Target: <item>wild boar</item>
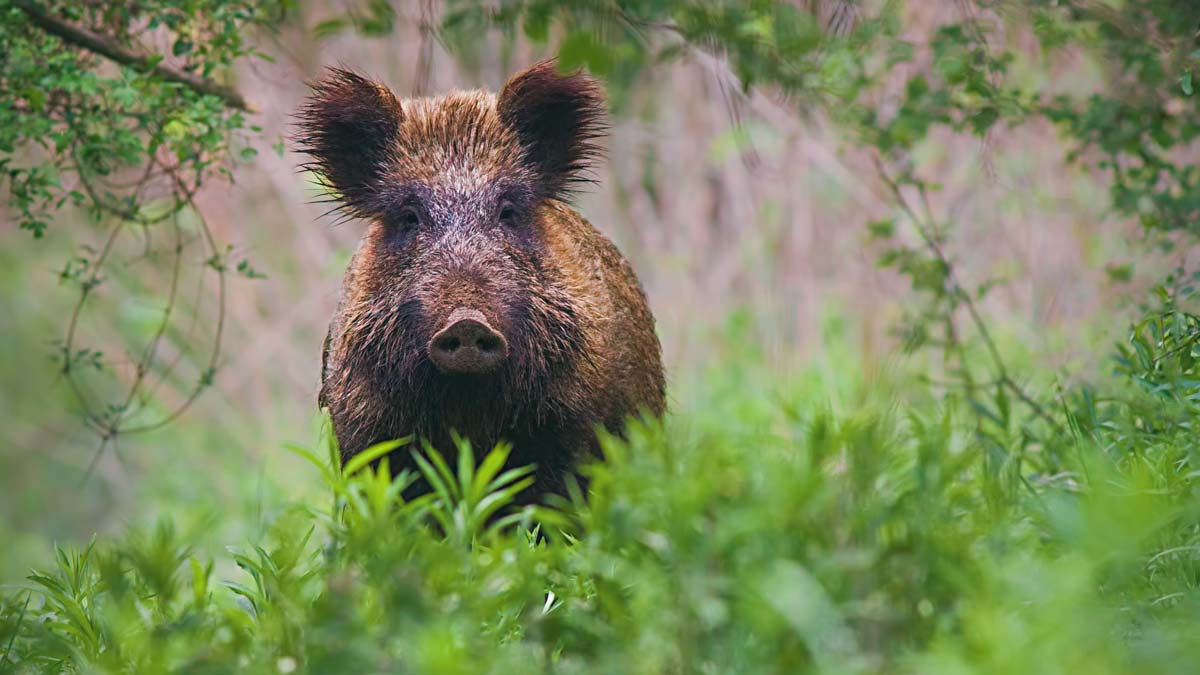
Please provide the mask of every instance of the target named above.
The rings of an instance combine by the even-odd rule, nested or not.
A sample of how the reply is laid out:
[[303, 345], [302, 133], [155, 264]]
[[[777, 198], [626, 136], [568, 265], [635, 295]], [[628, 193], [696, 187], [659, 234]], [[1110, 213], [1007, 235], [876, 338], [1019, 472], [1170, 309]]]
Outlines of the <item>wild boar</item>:
[[[313, 170], [349, 217], [366, 221], [365, 235], [345, 275], [341, 298], [325, 342], [319, 403], [329, 409], [344, 461], [376, 443], [412, 434], [428, 440], [441, 451], [452, 450], [452, 429], [482, 452], [503, 440], [513, 444], [509, 465], [536, 465], [535, 482], [526, 497], [563, 492], [580, 459], [598, 454], [597, 427], [620, 433], [629, 416], [664, 413], [664, 377], [654, 320], [637, 277], [617, 248], [566, 202], [599, 153], [597, 143], [606, 132], [603, 94], [596, 81], [581, 73], [559, 74], [554, 62], [542, 62], [511, 78], [497, 95], [482, 91], [457, 92], [434, 98], [399, 99], [386, 87], [347, 70], [331, 70], [317, 83], [299, 115], [299, 144]], [[389, 460], [394, 470], [413, 466], [410, 448], [403, 448]], [[428, 490], [418, 482], [408, 494]]]

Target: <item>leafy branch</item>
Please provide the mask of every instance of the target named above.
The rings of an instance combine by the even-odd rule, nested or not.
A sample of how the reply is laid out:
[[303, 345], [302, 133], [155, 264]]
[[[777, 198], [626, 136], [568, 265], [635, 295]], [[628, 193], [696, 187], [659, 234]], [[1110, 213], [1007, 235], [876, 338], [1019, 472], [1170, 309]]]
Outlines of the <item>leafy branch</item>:
[[245, 111], [253, 111], [252, 107], [239, 92], [232, 88], [164, 63], [161, 55], [146, 55], [125, 46], [113, 38], [76, 25], [56, 15], [39, 3], [32, 0], [11, 0], [13, 5], [25, 13], [34, 24], [47, 32], [60, 38], [67, 43], [101, 55], [119, 64], [131, 67], [141, 72], [152, 73], [167, 81], [183, 85], [201, 94], [216, 96], [227, 106]]
[[[101, 439], [85, 476], [119, 435], [159, 429], [180, 417], [212, 383], [220, 360], [226, 317], [227, 276], [232, 272], [248, 279], [263, 277], [245, 261], [235, 266], [228, 260], [233, 248], [218, 242], [196, 199], [212, 178], [232, 179], [234, 165], [255, 156], [242, 134], [261, 131], [245, 119], [250, 107], [237, 91], [208, 77], [258, 53], [247, 41], [247, 28], [277, 22], [291, 5], [291, 0], [157, 0], [135, 4], [79, 4], [12, 0], [0, 6], [0, 41], [8, 50], [0, 63], [0, 85], [12, 95], [0, 100], [0, 181], [6, 182], [21, 227], [40, 239], [52, 220], [73, 220], [84, 243], [91, 229], [98, 234], [95, 244], [81, 243], [59, 273], [59, 283], [76, 291], [53, 357], [86, 426]], [[144, 52], [142, 35], [170, 39], [178, 65], [167, 65], [162, 55]], [[138, 308], [128, 316], [99, 308], [128, 301], [132, 295]], [[194, 295], [183, 290], [195, 278]], [[105, 354], [125, 352], [123, 361]]]

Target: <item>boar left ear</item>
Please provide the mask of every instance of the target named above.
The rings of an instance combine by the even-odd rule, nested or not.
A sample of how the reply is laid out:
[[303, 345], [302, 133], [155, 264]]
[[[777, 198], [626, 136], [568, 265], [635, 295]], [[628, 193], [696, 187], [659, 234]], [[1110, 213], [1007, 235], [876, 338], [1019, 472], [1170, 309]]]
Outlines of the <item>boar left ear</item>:
[[499, 94], [497, 108], [501, 120], [516, 133], [524, 149], [526, 162], [539, 176], [546, 197], [564, 198], [573, 184], [589, 180], [583, 174], [600, 151], [596, 142], [606, 131], [603, 91], [595, 80], [581, 72], [560, 75], [554, 60], [541, 62], [518, 74], [508, 81]]
[[390, 152], [398, 136], [403, 115], [401, 102], [386, 87], [350, 71], [341, 69], [330, 69], [323, 79], [311, 84], [312, 93], [298, 114], [298, 132], [295, 139], [300, 149], [313, 159], [303, 167], [317, 173], [326, 186], [336, 191], [343, 206], [351, 215], [362, 217], [370, 215], [370, 201], [385, 170]]

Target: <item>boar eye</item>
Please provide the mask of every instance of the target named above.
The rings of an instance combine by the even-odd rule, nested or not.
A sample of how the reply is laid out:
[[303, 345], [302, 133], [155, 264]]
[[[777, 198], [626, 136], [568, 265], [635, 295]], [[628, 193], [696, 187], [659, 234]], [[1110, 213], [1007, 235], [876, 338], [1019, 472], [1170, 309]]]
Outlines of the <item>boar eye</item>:
[[409, 230], [414, 229], [420, 225], [421, 221], [420, 215], [414, 207], [406, 206], [400, 211], [396, 222], [405, 230]]
[[516, 218], [516, 208], [509, 202], [505, 202], [501, 204], [498, 218], [501, 223], [507, 225], [511, 225], [515, 224]]

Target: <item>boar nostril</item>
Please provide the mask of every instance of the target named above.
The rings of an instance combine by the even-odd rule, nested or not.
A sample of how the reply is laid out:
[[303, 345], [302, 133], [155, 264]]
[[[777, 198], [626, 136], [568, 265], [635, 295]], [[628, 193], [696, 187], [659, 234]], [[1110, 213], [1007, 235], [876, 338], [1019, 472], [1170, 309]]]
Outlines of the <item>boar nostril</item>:
[[459, 308], [453, 312], [443, 328], [431, 339], [428, 348], [429, 357], [444, 372], [478, 374], [493, 371], [507, 357], [507, 344], [503, 335], [490, 326], [483, 314], [479, 311]]

